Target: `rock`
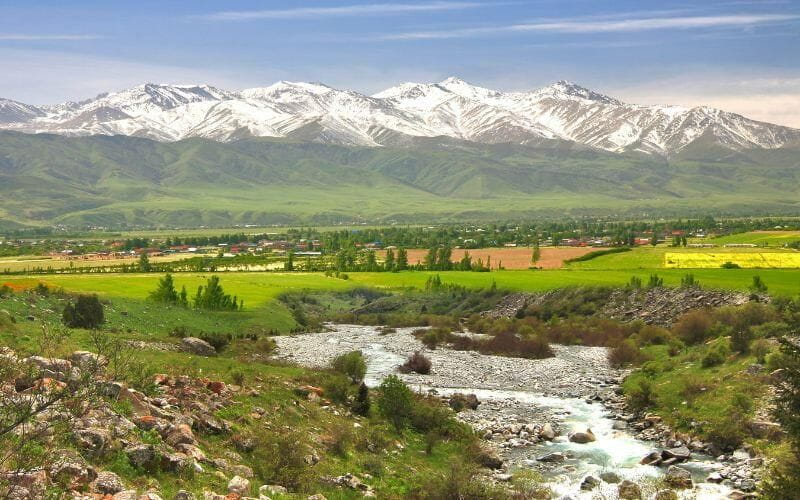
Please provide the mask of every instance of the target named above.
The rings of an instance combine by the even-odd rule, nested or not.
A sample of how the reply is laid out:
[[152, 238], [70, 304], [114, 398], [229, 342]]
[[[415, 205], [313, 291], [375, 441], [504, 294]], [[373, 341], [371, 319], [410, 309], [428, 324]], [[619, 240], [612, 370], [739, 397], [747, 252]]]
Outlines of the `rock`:
[[747, 493], [740, 491], [732, 491], [727, 497], [733, 500], [746, 500], [753, 499], [757, 498], [757, 495], [751, 493]]
[[225, 382], [219, 381], [209, 381], [206, 385], [207, 389], [216, 394], [221, 394], [225, 390], [226, 386]]
[[138, 500], [163, 500], [159, 493], [158, 493], [154, 491], [149, 491], [144, 494], [138, 497]]
[[672, 490], [659, 490], [652, 499], [654, 500], [678, 500], [679, 498], [676, 492]]
[[755, 437], [760, 439], [779, 440], [783, 435], [784, 433], [779, 423], [766, 421], [752, 421], [747, 424], [750, 433]]
[[243, 477], [237, 475], [232, 478], [228, 483], [227, 489], [229, 493], [234, 493], [242, 496], [249, 492], [250, 485], [250, 481]]
[[615, 430], [625, 430], [627, 427], [627, 423], [621, 420], [615, 420], [612, 425], [612, 429]]
[[120, 478], [115, 473], [108, 471], [102, 471], [97, 474], [97, 478], [93, 482], [91, 486], [94, 493], [109, 494], [112, 495], [124, 490], [124, 486]]
[[197, 414], [194, 427], [199, 431], [211, 434], [221, 434], [227, 431], [228, 426], [222, 421], [212, 415], [206, 413]]
[[553, 453], [549, 453], [537, 458], [537, 461], [542, 462], [548, 463], [552, 463], [563, 462], [566, 458], [564, 454], [559, 452], [555, 452]]
[[538, 435], [543, 439], [550, 441], [554, 439], [557, 435], [552, 426], [549, 422], [543, 425]]
[[600, 485], [600, 480], [592, 476], [586, 476], [583, 480], [579, 488], [583, 491], [589, 491], [595, 488]]
[[51, 479], [61, 485], [71, 489], [79, 489], [83, 485], [90, 483], [96, 476], [94, 469], [87, 464], [83, 458], [76, 454], [69, 452], [65, 452], [56, 458], [49, 469], [49, 474]]
[[691, 453], [689, 449], [684, 446], [669, 449], [662, 451], [662, 458], [667, 459], [671, 459], [673, 458], [677, 461], [685, 461], [691, 458]]
[[193, 337], [184, 337], [181, 341], [181, 345], [182, 349], [190, 353], [202, 356], [212, 356], [216, 355], [216, 349], [209, 343], [199, 338]]
[[512, 474], [497, 474], [493, 475], [494, 479], [500, 482], [509, 482], [512, 480], [513, 476]]
[[674, 465], [669, 467], [664, 477], [664, 483], [671, 487], [679, 489], [691, 489], [693, 486], [692, 477], [690, 471]]
[[637, 484], [632, 482], [633, 481], [625, 480], [618, 484], [618, 495], [621, 500], [640, 500], [642, 496], [641, 488]]
[[128, 446], [124, 450], [124, 452], [127, 456], [130, 462], [137, 467], [142, 468], [148, 468], [152, 466], [156, 463], [156, 453], [154, 445], [138, 444]]
[[662, 461], [662, 457], [660, 451], [653, 451], [641, 459], [639, 463], [642, 465], [659, 465]]
[[724, 479], [722, 475], [718, 472], [712, 472], [707, 476], [706, 481], [712, 483], [718, 483], [716, 484], [722, 483], [723, 479]]
[[170, 472], [182, 472], [188, 469], [193, 462], [188, 456], [182, 453], [164, 453], [161, 457], [161, 465], [163, 470]]
[[254, 472], [250, 467], [243, 465], [236, 465], [231, 468], [231, 473], [244, 478], [250, 479], [254, 477]]
[[284, 495], [288, 494], [288, 490], [284, 486], [278, 485], [262, 485], [259, 489], [259, 496], [262, 497], [266, 496], [267, 497], [271, 496]]
[[191, 427], [185, 424], [180, 424], [170, 428], [167, 432], [164, 438], [165, 442], [171, 446], [175, 447], [176, 445], [184, 443], [187, 444], [195, 444], [195, 439]]
[[206, 461], [207, 458], [205, 454], [198, 446], [190, 444], [182, 443], [176, 446], [175, 449], [180, 452], [185, 454], [193, 459], [198, 462]]
[[327, 500], [327, 499], [324, 495], [320, 494], [315, 494], [308, 497], [307, 496], [307, 500]]
[[245, 452], [249, 452], [255, 449], [256, 443], [253, 437], [247, 435], [237, 434], [232, 436], [231, 440], [235, 448], [240, 451]]
[[75, 351], [70, 356], [70, 360], [73, 364], [83, 370], [91, 372], [97, 372], [99, 371], [108, 364], [108, 359], [104, 356], [88, 351]]
[[195, 500], [195, 496], [192, 493], [185, 490], [179, 490], [175, 495], [172, 500]]
[[73, 371], [72, 363], [68, 360], [56, 358], [48, 358], [40, 356], [31, 356], [25, 359], [25, 362], [36, 366], [40, 371], [40, 377], [45, 378], [54, 378], [62, 381], [69, 377]]
[[89, 428], [85, 429], [80, 429], [75, 432], [78, 444], [81, 448], [100, 454], [104, 451], [111, 440], [111, 436], [107, 430], [98, 428]]
[[620, 476], [614, 472], [604, 472], [600, 474], [600, 479], [605, 482], [612, 484], [620, 483], [621, 479]]
[[573, 432], [568, 435], [569, 441], [580, 444], [584, 444], [596, 441], [596, 437], [591, 430], [592, 429], [588, 429], [584, 432]]

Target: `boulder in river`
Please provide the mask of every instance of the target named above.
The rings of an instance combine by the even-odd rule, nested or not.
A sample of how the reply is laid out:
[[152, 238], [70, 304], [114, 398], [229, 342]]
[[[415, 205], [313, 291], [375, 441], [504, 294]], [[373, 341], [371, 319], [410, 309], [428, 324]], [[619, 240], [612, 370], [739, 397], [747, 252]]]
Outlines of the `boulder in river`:
[[663, 490], [659, 490], [652, 499], [654, 500], [678, 500], [679, 498], [675, 491], [668, 489]]
[[454, 394], [450, 396], [448, 403], [453, 410], [457, 412], [465, 409], [476, 410], [480, 404], [480, 402], [475, 394], [454, 393]]
[[679, 447], [663, 450], [661, 454], [664, 460], [670, 459], [674, 459], [679, 462], [686, 461], [691, 457], [691, 453], [689, 449], [685, 446], [681, 446]]
[[559, 452], [555, 452], [553, 453], [549, 453], [536, 459], [540, 462], [544, 462], [548, 463], [561, 462], [565, 460], [565, 455]]
[[621, 480], [620, 476], [616, 472], [607, 471], [609, 472], [604, 472], [600, 474], [600, 479], [608, 483], [615, 484], [620, 482]]
[[640, 500], [642, 496], [641, 488], [635, 483], [629, 480], [625, 480], [618, 484], [618, 495], [621, 500]]
[[595, 488], [600, 485], [600, 480], [592, 476], [586, 476], [580, 485], [580, 489], [584, 491], [589, 491]]
[[492, 469], [500, 469], [503, 465], [503, 461], [497, 453], [493, 450], [489, 448], [482, 448], [478, 453], [476, 460], [479, 464], [487, 468]]
[[557, 434], [550, 423], [545, 423], [539, 433], [539, 436], [543, 439], [550, 441], [554, 439], [557, 435]]
[[568, 437], [570, 441], [576, 443], [580, 444], [584, 444], [596, 441], [596, 437], [592, 431], [592, 430], [587, 428], [586, 432], [574, 432], [570, 433]]
[[673, 465], [668, 468], [664, 478], [664, 483], [671, 487], [681, 489], [689, 489], [693, 487], [691, 473], [686, 469]]

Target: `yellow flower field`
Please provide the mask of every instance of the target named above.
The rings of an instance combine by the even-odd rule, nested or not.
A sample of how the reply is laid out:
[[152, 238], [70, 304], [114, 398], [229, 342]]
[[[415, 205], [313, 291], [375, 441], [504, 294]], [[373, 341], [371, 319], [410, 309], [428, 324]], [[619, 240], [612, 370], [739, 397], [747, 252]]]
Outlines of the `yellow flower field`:
[[728, 252], [666, 252], [664, 258], [664, 268], [688, 269], [693, 268], [718, 268], [728, 261], [742, 268], [800, 268], [800, 253], [786, 252], [744, 252], [740, 253]]

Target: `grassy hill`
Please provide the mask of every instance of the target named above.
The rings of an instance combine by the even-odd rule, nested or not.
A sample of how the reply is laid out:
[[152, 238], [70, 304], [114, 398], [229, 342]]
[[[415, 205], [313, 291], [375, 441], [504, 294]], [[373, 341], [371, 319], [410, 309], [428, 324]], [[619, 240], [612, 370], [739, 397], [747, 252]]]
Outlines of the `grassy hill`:
[[168, 222], [172, 226], [295, 223], [325, 224], [357, 219], [413, 221], [514, 218], [527, 216], [600, 215], [646, 215], [656, 210], [660, 215], [788, 213], [797, 212], [800, 181], [800, 157], [796, 150], [727, 152], [698, 144], [671, 160], [634, 154], [617, 155], [554, 141], [531, 145], [484, 145], [441, 139], [418, 140], [407, 148], [361, 148], [266, 139], [248, 139], [226, 144], [194, 138], [169, 144], [123, 136], [68, 137], [0, 132], [0, 226], [59, 223], [71, 225], [144, 225]]

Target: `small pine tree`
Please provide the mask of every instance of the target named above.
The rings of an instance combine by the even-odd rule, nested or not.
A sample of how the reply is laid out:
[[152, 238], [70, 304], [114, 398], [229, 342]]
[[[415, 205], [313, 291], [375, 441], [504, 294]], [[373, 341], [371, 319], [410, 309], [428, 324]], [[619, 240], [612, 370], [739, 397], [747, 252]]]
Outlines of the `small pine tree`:
[[759, 275], [754, 275], [752, 279], [752, 283], [750, 287], [750, 291], [755, 294], [762, 294], [767, 292], [768, 288], [765, 283]]
[[151, 266], [147, 252], [143, 251], [140, 256], [138, 264], [139, 272], [151, 272]]
[[402, 247], [398, 249], [397, 258], [396, 269], [399, 271], [407, 270], [409, 265], [408, 261], [408, 257], [406, 249]]
[[384, 269], [390, 272], [395, 270], [395, 255], [394, 250], [390, 248], [386, 250], [384, 262]]
[[658, 288], [663, 286], [663, 278], [661, 278], [657, 275], [653, 274], [654, 275], [650, 275], [648, 283], [648, 288]]
[[76, 328], [96, 329], [105, 322], [103, 306], [96, 295], [80, 295], [74, 304], [68, 303], [65, 307], [62, 314], [62, 320], [67, 327]]
[[363, 381], [359, 386], [358, 392], [351, 408], [353, 413], [362, 416], [367, 416], [370, 410], [371, 404], [368, 387]]
[[166, 304], [177, 304], [179, 301], [179, 296], [176, 290], [175, 290], [173, 278], [171, 274], [168, 273], [160, 279], [157, 288], [149, 294], [148, 298], [153, 301]]
[[539, 261], [541, 257], [541, 253], [540, 246], [538, 240], [534, 243], [532, 254], [531, 263], [531, 264], [535, 266], [538, 261]]

